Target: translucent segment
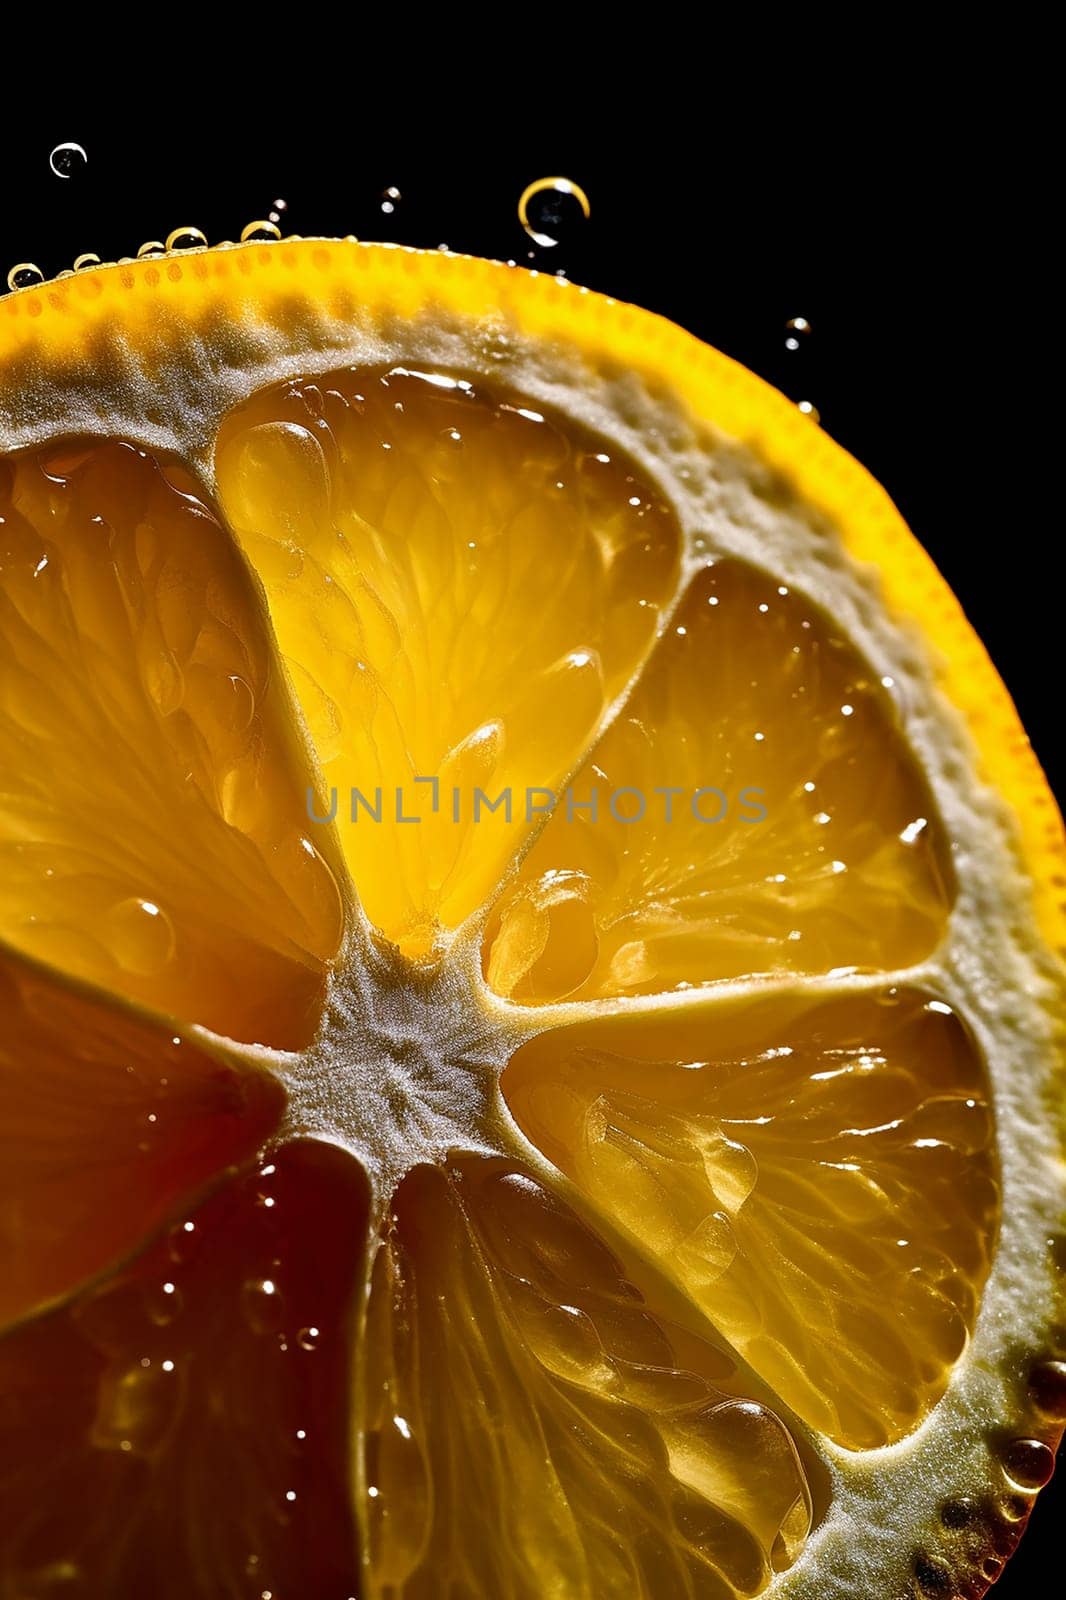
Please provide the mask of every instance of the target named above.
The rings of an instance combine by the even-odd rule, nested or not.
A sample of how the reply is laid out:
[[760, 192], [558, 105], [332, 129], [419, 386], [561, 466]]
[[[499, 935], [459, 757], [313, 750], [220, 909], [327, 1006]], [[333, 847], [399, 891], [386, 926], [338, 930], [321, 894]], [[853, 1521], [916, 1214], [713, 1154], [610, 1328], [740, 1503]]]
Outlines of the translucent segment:
[[250, 1161], [279, 1123], [285, 1096], [278, 1085], [264, 1075], [213, 1060], [186, 1039], [127, 1017], [117, 1006], [83, 996], [0, 949], [0, 1319], [1, 1327], [68, 1293], [130, 1253], [179, 1207], [233, 1164]]
[[942, 935], [950, 903], [944, 835], [929, 790], [905, 745], [891, 693], [828, 618], [781, 585], [737, 561], [708, 567], [695, 578], [630, 703], [574, 782], [574, 807], [560, 806], [491, 917], [486, 940], [486, 974], [496, 991], [523, 1001], [667, 991], [747, 974], [859, 967], [892, 970], [926, 956]]
[[296, 739], [259, 604], [239, 553], [183, 472], [122, 443], [85, 441], [0, 461], [0, 936], [44, 961], [165, 1012], [241, 1038], [283, 1046], [299, 1044], [312, 1034], [327, 963], [339, 944], [342, 908], [327, 841], [307, 822], [305, 758]]
[[824, 1000], [778, 995], [579, 1025], [524, 1046], [503, 1076], [504, 1095], [525, 1132], [583, 1191], [654, 1255], [730, 1343], [804, 1421], [847, 1448], [872, 1448], [897, 1440], [914, 1428], [943, 1392], [972, 1327], [994, 1244], [999, 1214], [998, 1172], [985, 1078], [974, 1041], [948, 1007], [914, 992], [891, 990]]
[[355, 1283], [366, 1256], [366, 1184], [353, 1160], [335, 1148], [307, 1143], [286, 1147], [250, 1178], [233, 1182], [184, 1218], [145, 1257], [72, 1306], [8, 1336], [0, 1345], [0, 1500], [0, 1594], [79, 1600], [254, 1600], [266, 1593], [278, 1600], [347, 1600], [360, 1594], [349, 1476], [349, 1375], [353, 1355], [350, 1311]]
[[631, 463], [576, 428], [523, 404], [442, 374], [395, 370], [385, 373], [347, 371], [265, 392], [229, 418], [221, 433], [217, 462], [222, 503], [265, 587], [276, 632], [330, 789], [336, 791], [337, 825], [363, 903], [371, 919], [407, 953], [418, 957], [485, 900], [544, 797], [527, 791], [553, 787], [575, 766], [602, 714], [641, 662], [652, 640], [660, 607], [674, 589], [679, 540], [673, 515]]
[[[679, 1364], [668, 1336], [605, 1245], [573, 1211], [522, 1170], [495, 1159], [468, 1158], [441, 1169], [416, 1169], [398, 1189], [389, 1234], [375, 1264], [368, 1328], [367, 1482], [371, 1595], [392, 1600], [438, 1600], [442, 1594], [510, 1600], [719, 1600], [759, 1593], [799, 1555], [810, 1525], [810, 1496], [793, 1440], [764, 1405], [735, 1396]], [[730, 1381], [728, 1359], [704, 1349], [710, 1369]]]

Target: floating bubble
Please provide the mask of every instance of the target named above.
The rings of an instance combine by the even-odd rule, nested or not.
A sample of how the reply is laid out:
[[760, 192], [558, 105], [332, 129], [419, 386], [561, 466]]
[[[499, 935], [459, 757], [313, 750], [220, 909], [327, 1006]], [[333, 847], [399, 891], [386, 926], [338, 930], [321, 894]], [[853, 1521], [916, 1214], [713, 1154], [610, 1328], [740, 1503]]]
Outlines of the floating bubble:
[[54, 147], [49, 157], [49, 163], [52, 173], [59, 178], [68, 180], [87, 166], [87, 154], [83, 146], [74, 142], [63, 142]]
[[537, 179], [523, 191], [518, 204], [518, 217], [527, 234], [537, 244], [545, 248], [553, 248], [575, 233], [582, 223], [590, 217], [591, 207], [585, 191], [571, 180], [563, 177]]

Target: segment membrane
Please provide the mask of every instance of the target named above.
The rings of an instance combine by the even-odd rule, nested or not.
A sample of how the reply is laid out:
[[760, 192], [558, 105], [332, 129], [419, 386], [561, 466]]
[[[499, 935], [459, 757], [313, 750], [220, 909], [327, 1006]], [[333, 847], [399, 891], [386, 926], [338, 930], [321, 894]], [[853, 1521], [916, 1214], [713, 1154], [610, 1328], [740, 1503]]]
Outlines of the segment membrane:
[[628, 705], [576, 777], [572, 808], [561, 804], [488, 922], [485, 965], [489, 983], [500, 993], [525, 1002], [657, 992], [758, 973], [824, 972], [843, 967], [895, 969], [925, 957], [942, 936], [950, 903], [944, 836], [931, 795], [904, 742], [891, 694], [830, 620], [781, 585], [737, 561], [706, 568], [694, 581]]
[[781, 995], [592, 1022], [541, 1037], [521, 1049], [502, 1078], [505, 1097], [525, 1133], [581, 1190], [655, 1256], [736, 1350], [806, 1422], [847, 1448], [871, 1448], [895, 1441], [914, 1428], [944, 1391], [972, 1326], [994, 1246], [1000, 1202], [991, 1114], [982, 1066], [973, 1040], [949, 1008], [916, 992], [891, 990], [826, 999]]
[[[770, 1411], [679, 1365], [665, 1329], [650, 1313], [617, 1261], [579, 1216], [524, 1171], [498, 1160], [470, 1158], [410, 1174], [396, 1195], [392, 1225], [376, 1262], [369, 1317], [367, 1482], [372, 1594], [394, 1600], [437, 1600], [444, 1595], [520, 1600], [726, 1600], [759, 1593], [800, 1554], [810, 1523], [810, 1499], [802, 1467], [788, 1431]], [[706, 1363], [724, 1385], [734, 1378], [728, 1360], [705, 1348]]]
[[184, 474], [125, 444], [84, 440], [0, 462], [0, 936], [42, 960], [172, 1015], [240, 1038], [283, 1046], [302, 1044], [312, 1033], [327, 964], [340, 940], [342, 904], [321, 829], [313, 840], [303, 804], [306, 773], [253, 589], [229, 538]]
[[442, 929], [453, 928], [485, 900], [529, 826], [529, 791], [557, 785], [584, 752], [604, 710], [640, 664], [653, 638], [659, 609], [674, 591], [680, 537], [672, 513], [628, 461], [571, 426], [506, 397], [445, 376], [397, 369], [384, 374], [348, 371], [262, 393], [225, 423], [216, 460], [223, 505], [264, 585], [277, 636], [336, 806], [336, 821], [363, 905], [377, 926], [411, 956], [426, 956]]

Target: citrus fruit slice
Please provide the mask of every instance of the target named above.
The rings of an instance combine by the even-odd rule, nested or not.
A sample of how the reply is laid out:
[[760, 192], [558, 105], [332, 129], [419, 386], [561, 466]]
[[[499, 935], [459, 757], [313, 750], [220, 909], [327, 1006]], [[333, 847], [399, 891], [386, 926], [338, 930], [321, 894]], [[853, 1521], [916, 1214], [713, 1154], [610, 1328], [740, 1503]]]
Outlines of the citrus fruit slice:
[[754, 377], [659, 319], [551, 279], [475, 260], [339, 241], [295, 240], [172, 253], [18, 291], [0, 303], [0, 1087], [0, 1593], [217, 1600], [630, 1600], [982, 1596], [1017, 1542], [1066, 1422], [1062, 1004], [1066, 866], [1061, 823], [1005, 691], [950, 595], [877, 486], [812, 422]]

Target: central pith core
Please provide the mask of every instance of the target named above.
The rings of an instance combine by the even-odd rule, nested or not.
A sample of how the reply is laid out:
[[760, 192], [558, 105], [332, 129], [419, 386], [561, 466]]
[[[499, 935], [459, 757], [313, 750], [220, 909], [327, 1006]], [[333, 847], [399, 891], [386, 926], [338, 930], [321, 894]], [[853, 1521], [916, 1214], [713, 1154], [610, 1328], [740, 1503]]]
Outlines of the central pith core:
[[323, 1137], [352, 1150], [366, 1167], [374, 1187], [386, 1199], [404, 1173], [419, 1162], [442, 1160], [451, 1150], [488, 1151], [499, 1148], [492, 1135], [500, 1116], [498, 1077], [516, 1045], [511, 1031], [491, 1018], [455, 965], [444, 961], [429, 967], [411, 962], [386, 943], [370, 938], [337, 966], [315, 1040], [283, 1073], [289, 1096], [287, 1123], [290, 1132]]

